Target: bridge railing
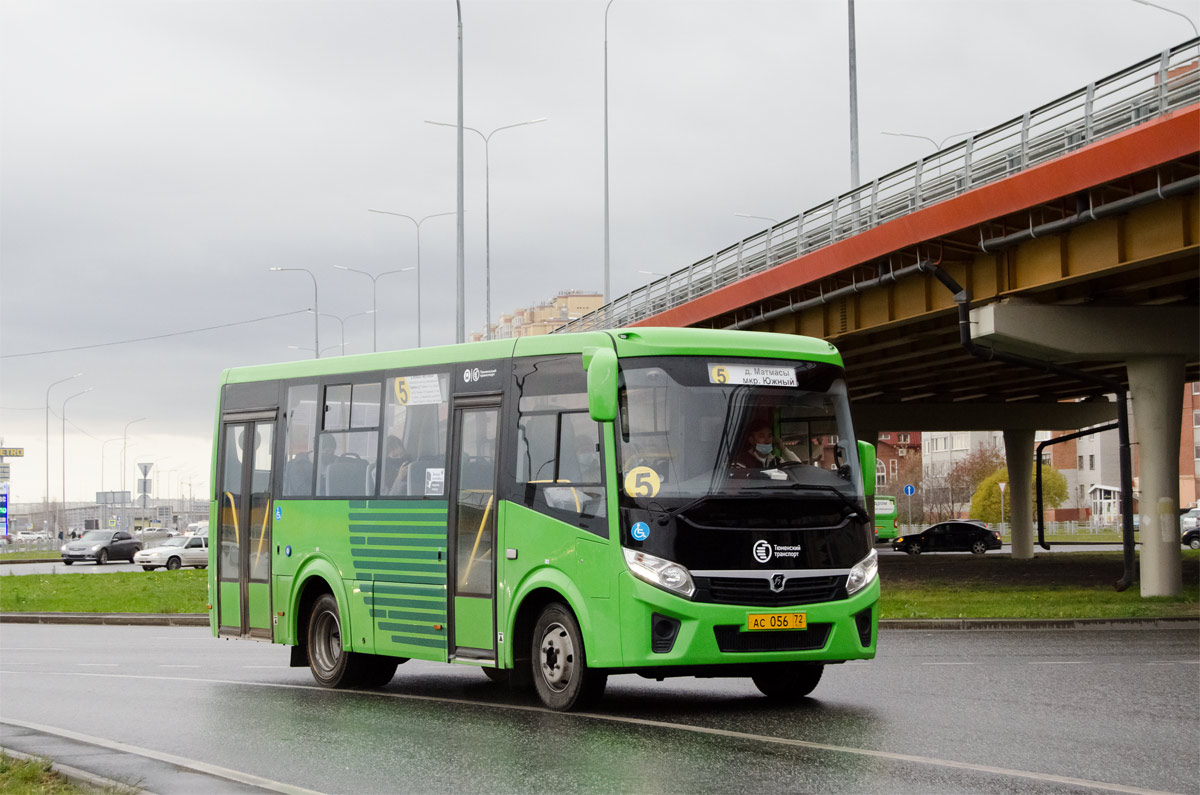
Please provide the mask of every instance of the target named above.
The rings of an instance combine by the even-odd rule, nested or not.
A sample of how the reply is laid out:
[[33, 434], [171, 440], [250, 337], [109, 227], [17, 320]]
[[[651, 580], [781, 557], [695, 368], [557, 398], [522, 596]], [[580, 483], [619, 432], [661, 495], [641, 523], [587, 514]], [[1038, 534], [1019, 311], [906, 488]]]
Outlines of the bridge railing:
[[634, 290], [558, 329], [561, 333], [626, 326], [685, 303], [734, 282], [928, 206], [1004, 178], [1200, 100], [1200, 39], [1192, 39], [995, 127], [977, 134], [749, 237], [706, 258]]

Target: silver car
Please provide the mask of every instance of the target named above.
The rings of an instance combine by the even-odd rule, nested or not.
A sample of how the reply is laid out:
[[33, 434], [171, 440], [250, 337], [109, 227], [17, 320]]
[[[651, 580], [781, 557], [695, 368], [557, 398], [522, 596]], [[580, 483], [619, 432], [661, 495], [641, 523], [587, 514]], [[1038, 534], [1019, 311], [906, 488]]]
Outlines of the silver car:
[[132, 560], [135, 565], [141, 565], [144, 570], [149, 571], [162, 567], [172, 571], [187, 565], [201, 570], [208, 566], [208, 536], [194, 536], [188, 537], [180, 536], [165, 539], [158, 546], [137, 552]]

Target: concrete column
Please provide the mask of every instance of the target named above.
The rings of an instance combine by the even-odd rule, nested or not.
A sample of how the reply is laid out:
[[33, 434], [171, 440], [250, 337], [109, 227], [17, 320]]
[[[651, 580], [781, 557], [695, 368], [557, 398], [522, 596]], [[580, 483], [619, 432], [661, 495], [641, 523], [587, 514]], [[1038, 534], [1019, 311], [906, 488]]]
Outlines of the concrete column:
[[1011, 527], [1011, 556], [1015, 559], [1032, 559], [1034, 552], [1034, 526], [1032, 518], [1033, 504], [1033, 460], [1035, 444], [1035, 434], [1033, 430], [1016, 429], [1003, 431], [1009, 480], [1007, 487], [1011, 511], [1005, 517]]
[[1182, 591], [1181, 554], [1178, 525], [1179, 432], [1185, 362], [1183, 358], [1165, 356], [1129, 359], [1126, 364], [1132, 398], [1137, 457], [1139, 461], [1140, 587], [1142, 596], [1178, 596]]

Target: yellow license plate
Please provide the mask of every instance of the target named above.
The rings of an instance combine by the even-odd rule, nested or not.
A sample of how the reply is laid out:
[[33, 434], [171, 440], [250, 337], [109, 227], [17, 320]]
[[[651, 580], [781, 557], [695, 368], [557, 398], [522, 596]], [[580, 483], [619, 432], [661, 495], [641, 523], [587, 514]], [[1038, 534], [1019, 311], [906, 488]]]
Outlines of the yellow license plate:
[[807, 626], [806, 613], [781, 613], [779, 614], [750, 614], [747, 618], [747, 630], [751, 631], [770, 630], [805, 630]]

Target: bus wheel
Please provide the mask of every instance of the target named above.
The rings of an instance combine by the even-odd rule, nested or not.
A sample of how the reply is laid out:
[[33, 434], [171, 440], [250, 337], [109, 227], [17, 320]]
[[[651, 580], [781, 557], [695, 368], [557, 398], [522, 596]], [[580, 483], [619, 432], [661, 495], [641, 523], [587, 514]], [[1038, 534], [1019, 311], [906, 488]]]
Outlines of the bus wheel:
[[788, 702], [796, 701], [810, 694], [820, 681], [825, 665], [821, 663], [786, 663], [765, 666], [761, 672], [752, 675], [752, 680], [761, 693], [777, 701]]
[[352, 675], [351, 654], [343, 649], [340, 620], [336, 598], [330, 594], [323, 594], [315, 602], [308, 626], [307, 649], [312, 675], [319, 685], [332, 688], [353, 687], [356, 683]]
[[360, 686], [368, 688], [380, 688], [386, 686], [393, 678], [399, 664], [407, 661], [407, 658], [400, 658], [377, 655], [364, 655], [354, 654], [355, 658], [352, 662], [356, 663], [358, 668], [356, 683]]
[[565, 711], [586, 706], [602, 695], [608, 675], [588, 668], [580, 629], [570, 610], [558, 603], [551, 603], [544, 608], [534, 628], [532, 655], [534, 685], [540, 700], [551, 710]]

